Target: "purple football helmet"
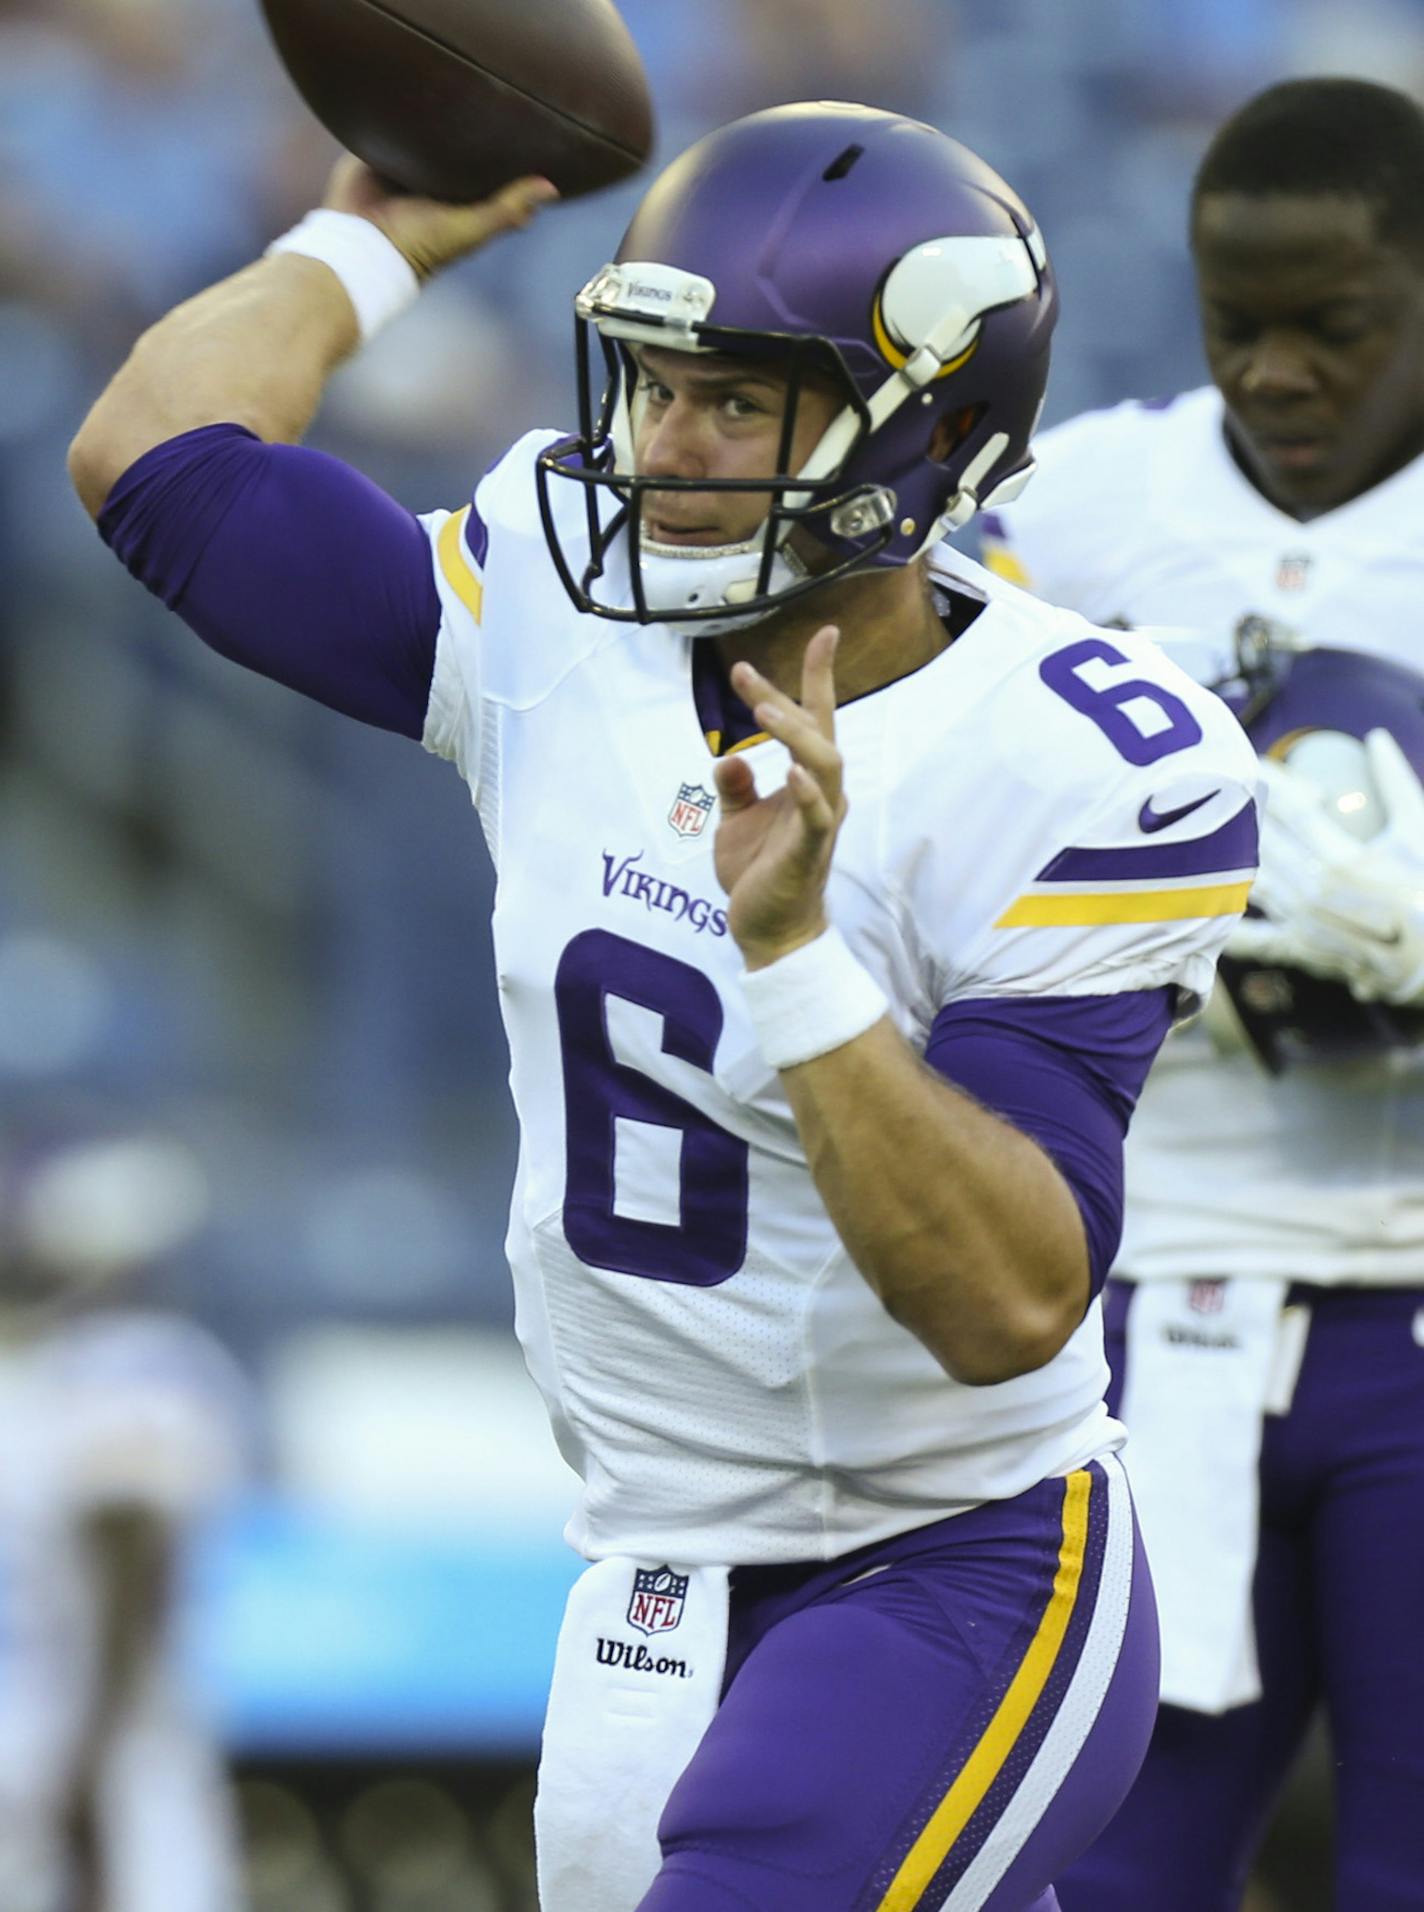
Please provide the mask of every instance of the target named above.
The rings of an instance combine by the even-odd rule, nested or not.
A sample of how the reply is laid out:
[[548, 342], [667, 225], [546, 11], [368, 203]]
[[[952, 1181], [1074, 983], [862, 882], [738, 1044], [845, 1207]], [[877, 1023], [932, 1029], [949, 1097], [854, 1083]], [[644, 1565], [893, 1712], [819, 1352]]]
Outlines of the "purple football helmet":
[[[1235, 711], [1259, 753], [1286, 761], [1298, 747], [1345, 738], [1362, 740], [1372, 728], [1388, 729], [1417, 773], [1424, 779], [1424, 674], [1371, 654], [1328, 648], [1295, 648], [1288, 634], [1258, 618], [1246, 618], [1238, 629], [1239, 676], [1215, 688]], [[1244, 962], [1224, 955], [1218, 970], [1249, 1040], [1272, 1073], [1280, 1073], [1293, 1062], [1358, 1060], [1424, 1042], [1424, 1009], [1356, 999], [1345, 983], [1315, 976], [1293, 967]], [[1345, 807], [1363, 810], [1370, 801], [1365, 791], [1352, 792]]]
[[[538, 461], [537, 480], [546, 536], [564, 584], [579, 609], [621, 621], [662, 622], [704, 634], [750, 620], [848, 573], [908, 564], [977, 510], [1015, 497], [1034, 468], [1029, 443], [1041, 409], [1057, 302], [1046, 250], [1031, 215], [1003, 180], [964, 146], [926, 124], [863, 106], [826, 102], [785, 105], [740, 119], [702, 139], [661, 173], [642, 202], [613, 261], [578, 295], [579, 433], [550, 447]], [[777, 473], [767, 479], [639, 478], [632, 464], [636, 345], [777, 361], [789, 385]], [[647, 495], [679, 491], [770, 493], [769, 516], [745, 545], [660, 545], [646, 533]], [[808, 373], [831, 379], [845, 401], [800, 472], [788, 470], [799, 394]], [[583, 487], [588, 551], [566, 549], [550, 493], [570, 483]], [[600, 342], [607, 374], [600, 402], [591, 366], [593, 333]]]

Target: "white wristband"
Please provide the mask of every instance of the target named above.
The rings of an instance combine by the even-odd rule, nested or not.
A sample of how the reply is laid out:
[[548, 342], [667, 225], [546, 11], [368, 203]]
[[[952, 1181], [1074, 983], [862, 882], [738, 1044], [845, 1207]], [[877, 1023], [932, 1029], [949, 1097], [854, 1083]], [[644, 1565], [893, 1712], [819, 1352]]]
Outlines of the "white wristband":
[[311, 258], [327, 265], [338, 277], [354, 308], [363, 344], [416, 300], [421, 285], [414, 269], [399, 249], [374, 223], [358, 215], [325, 208], [309, 212], [297, 225], [267, 246], [266, 257], [287, 252]]
[[870, 1028], [888, 1012], [887, 1000], [873, 979], [858, 962], [837, 930], [831, 927], [814, 940], [761, 969], [743, 972], [740, 982], [764, 1059], [778, 1071], [809, 1061], [844, 1045]]

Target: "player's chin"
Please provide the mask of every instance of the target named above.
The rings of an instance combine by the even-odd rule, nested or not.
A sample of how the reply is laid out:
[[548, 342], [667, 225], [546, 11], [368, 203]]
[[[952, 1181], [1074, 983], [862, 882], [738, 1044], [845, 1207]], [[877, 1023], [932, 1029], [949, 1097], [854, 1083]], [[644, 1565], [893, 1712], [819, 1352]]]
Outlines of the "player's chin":
[[1332, 447], [1319, 440], [1284, 444], [1254, 442], [1252, 461], [1262, 489], [1279, 504], [1297, 512], [1323, 512], [1345, 501], [1358, 488], [1347, 461], [1342, 460]]

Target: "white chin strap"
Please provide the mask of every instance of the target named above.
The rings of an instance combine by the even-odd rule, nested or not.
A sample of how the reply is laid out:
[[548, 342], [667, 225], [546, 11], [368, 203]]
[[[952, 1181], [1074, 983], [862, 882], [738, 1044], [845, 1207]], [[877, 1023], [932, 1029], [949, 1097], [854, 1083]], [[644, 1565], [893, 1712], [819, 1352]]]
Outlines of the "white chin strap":
[[[641, 544], [641, 574], [648, 607], [673, 629], [707, 637], [756, 621], [743, 607], [756, 595], [756, 587], [762, 564], [766, 525], [756, 536], [745, 543], [725, 546], [693, 546], [671, 545], [644, 538]], [[773, 558], [766, 592], [776, 598], [809, 575], [807, 569], [783, 543]], [[681, 614], [701, 611], [716, 604], [726, 607], [724, 615], [687, 617]], [[774, 606], [769, 605], [760, 615], [768, 615]]]

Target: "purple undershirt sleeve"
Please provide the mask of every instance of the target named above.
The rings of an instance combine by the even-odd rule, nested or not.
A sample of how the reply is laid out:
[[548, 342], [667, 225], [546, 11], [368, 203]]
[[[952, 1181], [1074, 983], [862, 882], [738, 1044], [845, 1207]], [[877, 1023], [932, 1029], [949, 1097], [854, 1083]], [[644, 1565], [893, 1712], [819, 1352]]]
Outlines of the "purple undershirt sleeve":
[[351, 467], [323, 453], [297, 446], [267, 443], [235, 424], [215, 424], [181, 435], [144, 453], [117, 481], [99, 516], [99, 532], [129, 570], [218, 653], [360, 721], [418, 739], [423, 733], [441, 615], [428, 538], [417, 518]]
[[926, 1049], [926, 1061], [946, 1078], [1036, 1141], [1055, 1162], [1078, 1202], [1086, 1234], [1093, 1293], [1099, 1292], [1120, 1244], [1123, 1212], [1123, 1143], [1141, 1088], [1174, 1017], [1173, 990], [1164, 989], [1089, 997], [977, 1000], [948, 1005], [936, 1018]]

